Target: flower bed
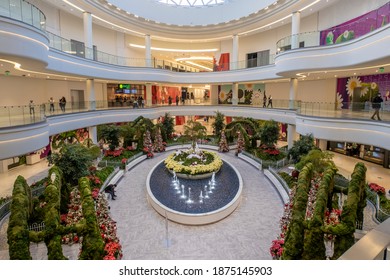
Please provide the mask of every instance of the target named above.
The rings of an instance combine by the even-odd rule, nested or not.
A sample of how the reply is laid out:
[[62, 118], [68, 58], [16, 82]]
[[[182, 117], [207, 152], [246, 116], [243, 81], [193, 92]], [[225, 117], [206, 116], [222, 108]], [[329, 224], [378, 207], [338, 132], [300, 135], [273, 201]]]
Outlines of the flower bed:
[[221, 167], [223, 163], [219, 156], [215, 153], [201, 150], [197, 149], [190, 149], [186, 151], [180, 150], [168, 156], [164, 162], [166, 167], [177, 174], [187, 174], [191, 175], [210, 174], [210, 177], [213, 172], [218, 172]]

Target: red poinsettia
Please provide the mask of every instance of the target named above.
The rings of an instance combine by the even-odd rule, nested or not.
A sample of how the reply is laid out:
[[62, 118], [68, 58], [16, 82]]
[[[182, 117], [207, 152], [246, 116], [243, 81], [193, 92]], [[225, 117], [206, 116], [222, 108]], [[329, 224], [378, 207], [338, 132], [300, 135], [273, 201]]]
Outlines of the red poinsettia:
[[385, 194], [385, 188], [375, 183], [370, 183], [369, 186], [370, 190], [371, 190], [377, 193], [378, 194]]

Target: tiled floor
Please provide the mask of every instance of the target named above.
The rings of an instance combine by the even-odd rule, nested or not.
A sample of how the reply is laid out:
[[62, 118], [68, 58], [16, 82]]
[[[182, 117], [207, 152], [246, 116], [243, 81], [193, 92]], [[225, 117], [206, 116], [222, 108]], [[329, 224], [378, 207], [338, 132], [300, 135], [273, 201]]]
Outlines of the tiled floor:
[[[114, 201], [110, 201], [112, 218], [117, 221], [119, 237], [123, 246], [124, 259], [271, 259], [268, 250], [271, 242], [279, 232], [278, 223], [283, 210], [282, 202], [274, 188], [261, 172], [229, 153], [230, 154], [221, 154], [223, 158], [235, 165], [244, 179], [243, 199], [236, 211], [220, 222], [204, 226], [185, 226], [170, 222], [166, 223], [165, 219], [155, 212], [147, 202], [146, 195], [145, 181], [149, 170], [167, 154], [157, 154], [155, 158], [148, 160], [137, 166], [127, 174], [120, 182], [117, 189], [118, 198]], [[13, 182], [17, 175], [22, 174], [31, 183], [46, 175], [48, 167], [45, 160], [35, 165], [22, 167], [0, 175], [3, 195], [11, 193]], [[390, 190], [390, 170], [368, 162], [364, 162], [368, 168], [367, 181], [379, 183]], [[334, 153], [334, 161], [339, 168], [339, 172], [346, 177], [350, 176], [357, 159]], [[3, 223], [0, 227], [0, 259], [8, 259], [7, 247], [5, 239], [7, 225]], [[46, 252], [44, 248], [32, 244], [32, 252], [35, 259], [45, 259]], [[77, 249], [66, 248], [68, 256], [73, 260], [77, 255]], [[373, 225], [368, 225], [365, 230], [371, 229]], [[371, 215], [368, 208], [367, 216]]]

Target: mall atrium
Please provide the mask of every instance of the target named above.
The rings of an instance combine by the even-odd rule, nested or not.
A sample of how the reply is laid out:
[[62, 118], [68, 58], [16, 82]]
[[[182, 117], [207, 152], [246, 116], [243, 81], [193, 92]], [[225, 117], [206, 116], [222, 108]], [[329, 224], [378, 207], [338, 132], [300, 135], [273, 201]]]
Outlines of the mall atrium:
[[[367, 1], [355, 0], [117, 0], [0, 0], [0, 177], [4, 183], [0, 188], [0, 197], [11, 196], [14, 179], [31, 167], [35, 172], [28, 175], [33, 181], [40, 179], [35, 175], [48, 169], [46, 160], [54, 135], [84, 129], [94, 144], [98, 143], [98, 125], [133, 122], [141, 116], [157, 122], [168, 111], [179, 130], [189, 119], [207, 120], [218, 112], [224, 114], [226, 123], [242, 118], [277, 122], [280, 127], [280, 142], [290, 149], [300, 135], [313, 135], [317, 148], [334, 153], [339, 169], [348, 169], [349, 176], [356, 162], [360, 161], [370, 166], [367, 179], [383, 186], [388, 194], [390, 187], [390, 5], [388, 0]], [[279, 231], [279, 220], [283, 213], [284, 201], [271, 180], [250, 165], [231, 154], [221, 156], [236, 168], [244, 179], [242, 203], [235, 212], [225, 219], [212, 225], [188, 228], [173, 224], [171, 230], [175, 233], [170, 252], [156, 249], [163, 243], [153, 232], [164, 219], [153, 211], [146, 201], [141, 205], [136, 203], [145, 198], [144, 183], [148, 173], [162, 157], [140, 163], [128, 172], [118, 184], [119, 199], [110, 202], [113, 215], [118, 222], [125, 259], [224, 259], [270, 259], [269, 246]], [[364, 244], [344, 258], [383, 259], [389, 247], [390, 226], [388, 222], [378, 231], [386, 233], [378, 252], [364, 255]], [[213, 240], [218, 231], [228, 237], [212, 245], [208, 242], [195, 246], [199, 240], [185, 237], [192, 230], [207, 240]], [[135, 222], [120, 211], [124, 207], [135, 215], [137, 223], [145, 222], [129, 235], [125, 235]], [[260, 204], [270, 212], [260, 224], [254, 223], [250, 213], [262, 214]], [[378, 94], [382, 99], [378, 119], [374, 119], [373, 99]], [[262, 182], [264, 193], [257, 192], [254, 182]], [[251, 243], [259, 241], [258, 252], [252, 254]], [[141, 186], [135, 191], [126, 190], [127, 185]], [[242, 242], [230, 243], [239, 234]], [[182, 248], [194, 249], [191, 253]], [[18, 163], [25, 158], [23, 166]], [[241, 232], [243, 226], [249, 231]]]

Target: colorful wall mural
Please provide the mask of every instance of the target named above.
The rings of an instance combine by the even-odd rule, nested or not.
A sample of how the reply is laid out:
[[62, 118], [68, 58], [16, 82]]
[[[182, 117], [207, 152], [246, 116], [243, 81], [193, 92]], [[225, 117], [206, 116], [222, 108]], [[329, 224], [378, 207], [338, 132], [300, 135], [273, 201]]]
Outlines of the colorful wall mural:
[[[265, 84], [240, 84], [238, 87], [238, 104], [250, 104], [259, 106], [263, 104], [263, 98], [265, 91]], [[232, 85], [221, 85], [218, 89], [218, 100], [219, 104], [232, 104]]]
[[[387, 74], [382, 74], [363, 76], [354, 76], [346, 78], [341, 78], [337, 79], [336, 99], [337, 105], [339, 109], [347, 109], [351, 107], [352, 102], [359, 103], [363, 103], [370, 102], [375, 95], [379, 92], [384, 100], [386, 107], [390, 101], [390, 74], [386, 73]], [[361, 88], [358, 92], [358, 96], [356, 96], [356, 88]]]
[[347, 41], [353, 39], [360, 37], [389, 23], [390, 13], [390, 3], [387, 3], [379, 8], [370, 12], [355, 18], [336, 26], [327, 29], [320, 32], [320, 45], [328, 45], [342, 43]]

